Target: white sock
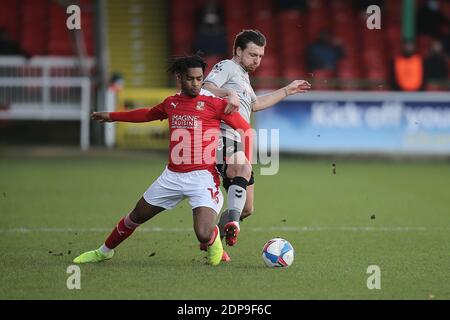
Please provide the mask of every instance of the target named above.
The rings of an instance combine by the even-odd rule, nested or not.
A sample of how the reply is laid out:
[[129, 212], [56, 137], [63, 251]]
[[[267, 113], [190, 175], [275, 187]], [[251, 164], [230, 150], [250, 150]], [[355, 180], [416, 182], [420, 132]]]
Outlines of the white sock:
[[245, 178], [241, 177], [235, 177], [232, 182], [228, 190], [228, 212], [229, 220], [237, 222], [239, 225], [240, 217], [246, 202], [246, 187], [248, 182]]
[[100, 252], [104, 254], [107, 254], [113, 250], [109, 248], [104, 244], [102, 244], [102, 245], [99, 249]]

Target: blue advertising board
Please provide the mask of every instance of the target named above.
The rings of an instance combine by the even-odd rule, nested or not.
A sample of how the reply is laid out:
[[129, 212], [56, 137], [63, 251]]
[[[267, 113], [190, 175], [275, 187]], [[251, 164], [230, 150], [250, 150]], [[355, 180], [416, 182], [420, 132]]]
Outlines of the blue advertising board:
[[341, 153], [384, 153], [407, 154], [450, 154], [450, 93], [429, 94], [431, 93], [416, 94], [342, 93], [312, 93], [283, 100], [273, 107], [260, 112], [255, 112], [254, 125], [255, 129], [279, 129], [279, 150], [287, 152]]

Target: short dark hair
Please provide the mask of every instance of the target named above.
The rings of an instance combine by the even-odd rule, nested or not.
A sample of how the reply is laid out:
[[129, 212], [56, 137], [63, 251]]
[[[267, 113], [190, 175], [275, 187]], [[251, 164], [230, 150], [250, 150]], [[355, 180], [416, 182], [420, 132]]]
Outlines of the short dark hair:
[[245, 50], [248, 44], [248, 43], [252, 42], [256, 45], [261, 47], [266, 45], [266, 39], [264, 35], [258, 30], [248, 29], [246, 29], [237, 34], [234, 43], [233, 50], [233, 54], [236, 55], [236, 51], [239, 46], [242, 50]]
[[193, 55], [187, 55], [175, 57], [172, 60], [170, 67], [168, 68], [168, 72], [179, 75], [187, 73], [187, 69], [192, 68], [202, 68], [203, 73], [205, 70], [207, 65], [203, 59], [199, 54], [195, 54]]

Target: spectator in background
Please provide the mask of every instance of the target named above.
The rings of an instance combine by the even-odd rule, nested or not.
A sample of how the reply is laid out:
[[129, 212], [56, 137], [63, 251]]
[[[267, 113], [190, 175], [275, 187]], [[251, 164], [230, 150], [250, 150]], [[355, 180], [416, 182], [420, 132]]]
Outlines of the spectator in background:
[[306, 56], [307, 60], [307, 65], [310, 72], [317, 70], [328, 70], [332, 72], [336, 72], [337, 64], [338, 60], [344, 56], [344, 52], [341, 45], [337, 39], [333, 39], [328, 31], [322, 31], [319, 36], [319, 39], [312, 43], [308, 49], [307, 47], [307, 52]]
[[201, 10], [194, 46], [194, 51], [201, 50], [206, 56], [224, 56], [228, 53], [226, 33], [224, 28], [222, 8], [213, 0], [206, 1], [206, 3], [202, 11]]
[[123, 87], [124, 83], [122, 74], [117, 72], [114, 72], [111, 76], [109, 83], [109, 89], [115, 92], [118, 92], [123, 89]]
[[29, 56], [20, 46], [17, 42], [12, 39], [9, 34], [4, 28], [0, 28], [0, 55], [22, 55], [27, 57], [28, 58]]
[[432, 44], [430, 53], [426, 58], [424, 64], [425, 74], [425, 78], [427, 81], [444, 81], [448, 79], [448, 69], [447, 58], [443, 51], [442, 44], [438, 41], [434, 41]]
[[405, 41], [403, 45], [403, 52], [394, 58], [392, 70], [393, 70], [392, 81], [392, 86], [394, 90], [407, 91], [416, 91], [424, 89], [424, 65], [422, 56], [415, 51], [415, 43], [410, 41]]
[[213, 19], [219, 21], [217, 22], [223, 25], [225, 20], [224, 19], [224, 12], [222, 6], [216, 1], [218, 0], [207, 0], [200, 10], [196, 18], [196, 24], [197, 26], [205, 22], [206, 21], [204, 20], [209, 21]]
[[450, 19], [440, 12], [440, 5], [438, 0], [427, 0], [418, 8], [417, 13], [417, 31], [419, 34], [423, 34], [431, 36], [438, 36], [441, 34], [442, 28], [450, 23]]

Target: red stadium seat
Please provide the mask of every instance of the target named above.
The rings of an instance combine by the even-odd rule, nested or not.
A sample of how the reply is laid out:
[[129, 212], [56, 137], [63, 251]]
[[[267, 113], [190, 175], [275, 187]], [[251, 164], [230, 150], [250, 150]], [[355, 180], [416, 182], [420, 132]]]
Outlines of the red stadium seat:
[[428, 83], [430, 84], [426, 84], [425, 89], [427, 91], [448, 91], [448, 88], [445, 86], [441, 84], [433, 83]]
[[171, 13], [170, 11], [172, 22], [177, 22], [175, 21], [183, 20], [187, 21], [195, 15], [195, 8], [190, 1], [180, 0], [171, 0]]
[[279, 13], [277, 19], [280, 30], [279, 47], [281, 50], [280, 58], [281, 57], [283, 61], [287, 59], [300, 59], [302, 54], [304, 50], [305, 40], [303, 34], [302, 22], [302, 18], [301, 13], [295, 10], [290, 11], [283, 11]]
[[367, 84], [365, 85], [366, 89], [378, 91], [383, 91], [388, 89], [386, 85], [388, 81], [388, 74], [389, 76], [388, 70], [385, 66], [381, 66], [377, 68], [376, 67], [372, 67], [368, 68], [365, 78], [367, 79]]
[[400, 26], [401, 24], [401, 18], [402, 16], [401, 11], [402, 1], [386, 1], [383, 8], [383, 12], [384, 18], [383, 16], [384, 23], [388, 26], [393, 26], [395, 25]]
[[310, 42], [317, 40], [317, 39], [319, 35], [322, 30], [329, 30], [330, 26], [328, 15], [324, 15], [320, 12], [312, 12], [307, 15], [306, 35], [307, 37]]
[[194, 26], [191, 24], [187, 24], [182, 20], [178, 20], [172, 24], [172, 53], [176, 55], [184, 54], [190, 52], [193, 44], [194, 38]]
[[309, 3], [309, 7], [311, 11], [319, 12], [323, 12], [327, 9], [328, 3], [327, 5], [327, 1], [323, 0], [310, 0]]
[[[385, 83], [388, 77], [390, 58], [401, 50], [401, 1], [388, 1], [384, 2], [382, 30], [370, 30], [366, 28], [366, 16], [357, 10], [350, 0], [327, 1], [323, 0], [308, 0], [308, 11], [284, 10], [276, 11], [274, 0], [220, 0], [224, 10], [227, 39], [230, 48], [232, 48], [236, 34], [247, 28], [258, 29], [264, 33], [267, 39], [267, 44], [262, 64], [255, 74], [255, 78], [261, 78], [256, 87], [261, 88], [275, 87], [279, 77], [291, 80], [301, 77], [311, 77], [314, 89], [325, 90], [336, 88], [344, 90], [362, 89], [365, 82], [360, 80], [368, 79], [377, 84], [382, 83], [383, 90], [387, 89]], [[328, 31], [339, 40], [344, 49], [344, 57], [339, 61], [336, 73], [325, 70], [321, 70], [308, 74], [305, 64], [305, 53], [309, 45], [318, 38], [322, 30]], [[199, 9], [207, 0], [194, 0], [194, 4], [180, 0], [171, 0], [178, 6], [179, 22], [172, 20], [172, 48], [185, 48], [191, 44], [195, 31], [185, 23], [186, 16], [193, 18], [192, 8]], [[429, 45], [424, 40], [419, 40], [422, 45], [421, 53]], [[335, 79], [343, 79], [338, 87]], [[375, 90], [381, 90], [376, 85], [369, 88]]]
[[305, 66], [304, 60], [300, 54], [299, 56], [295, 56], [285, 57], [281, 60], [281, 66], [283, 69], [284, 70], [291, 69], [298, 70], [302, 70], [302, 71], [306, 69]]
[[192, 2], [181, 0], [172, 0], [170, 8], [171, 33], [172, 45], [172, 54], [179, 55], [190, 52], [192, 48], [194, 39], [195, 27], [195, 21], [196, 17], [195, 14], [196, 6], [192, 4]]
[[328, 70], [317, 70], [311, 73], [312, 79], [311, 78], [312, 84], [312, 89], [315, 90], [330, 90], [335, 88], [334, 83], [334, 75], [332, 71]]
[[279, 86], [278, 81], [281, 75], [281, 71], [278, 57], [271, 55], [269, 55], [264, 57], [260, 66], [255, 72], [255, 76], [259, 78], [261, 81], [258, 86], [258, 89], [266, 89], [275, 88]]
[[387, 64], [384, 58], [383, 52], [371, 50], [365, 50], [362, 55], [364, 63], [369, 66], [375, 66], [383, 65]]
[[285, 65], [282, 70], [282, 77], [285, 79], [290, 81], [298, 79], [303, 79], [307, 77], [307, 73], [305, 69], [301, 67], [297, 66], [289, 65]]
[[273, 1], [271, 0], [251, 0], [250, 3], [251, 12], [256, 13], [263, 11], [274, 12]]
[[387, 40], [387, 43], [389, 47], [389, 56], [393, 57], [400, 53], [401, 53], [401, 49], [402, 45], [401, 40], [401, 31], [400, 26], [395, 25], [397, 26], [388, 26], [385, 31], [385, 36]]
[[450, 2], [448, 1], [441, 1], [440, 3], [442, 10], [443, 14], [446, 15], [447, 18], [450, 19]]
[[246, 2], [245, 2], [241, 0], [229, 0], [224, 2], [223, 6], [224, 10], [225, 22], [238, 19], [239, 20], [247, 20], [248, 16], [247, 12], [248, 7], [246, 6]]
[[233, 46], [236, 34], [237, 34], [243, 30], [246, 29], [252, 28], [247, 19], [233, 18], [231, 19], [226, 21], [226, 25], [227, 40], [228, 46], [229, 48], [233, 48]]
[[[73, 40], [69, 30], [66, 28], [61, 28], [62, 25], [65, 26], [67, 17], [65, 7], [57, 3], [50, 1], [50, 12], [48, 26], [49, 30], [48, 49], [48, 54], [53, 55], [75, 55], [75, 50]], [[84, 9], [81, 21], [84, 38], [84, 42], [88, 55], [93, 55], [93, 38], [92, 5], [92, 0], [83, 0], [80, 4]]]
[[376, 80], [380, 79], [387, 80], [388, 74], [388, 70], [385, 68], [369, 68], [367, 71], [367, 78], [370, 79], [376, 79]]
[[21, 46], [29, 55], [43, 55], [47, 53], [47, 49], [46, 45], [48, 40], [46, 36], [47, 34], [48, 9], [49, 9], [47, 0], [23, 0], [22, 3], [21, 13], [22, 17], [21, 32]]
[[2, 0], [0, 7], [0, 27], [5, 28], [9, 35], [16, 41], [20, 39], [20, 22], [21, 14], [20, 5], [21, 5], [20, 1], [14, 0]]
[[279, 26], [280, 26], [282, 31], [292, 31], [292, 30], [297, 28], [301, 28], [301, 25], [303, 17], [301, 12], [297, 10], [284, 10], [286, 11], [282, 11], [277, 14], [277, 22]]
[[337, 62], [337, 66], [338, 72], [342, 72], [340, 71], [346, 72], [349, 70], [353, 72], [359, 72], [359, 61], [355, 59], [352, 59], [347, 56]]

